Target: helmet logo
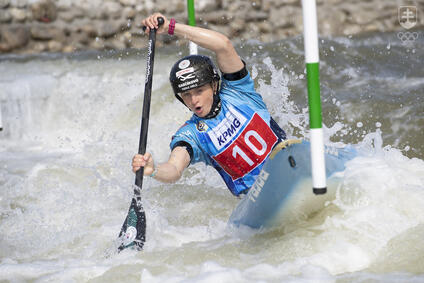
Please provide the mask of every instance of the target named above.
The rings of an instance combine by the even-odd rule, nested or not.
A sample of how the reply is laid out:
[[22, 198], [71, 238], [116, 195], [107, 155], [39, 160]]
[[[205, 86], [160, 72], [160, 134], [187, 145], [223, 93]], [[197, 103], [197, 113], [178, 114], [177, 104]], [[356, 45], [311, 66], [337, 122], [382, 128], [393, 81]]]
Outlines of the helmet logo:
[[180, 69], [185, 69], [190, 65], [190, 61], [186, 59], [186, 60], [181, 61], [178, 66]]
[[183, 91], [197, 87], [199, 80], [200, 79], [197, 79], [189, 81], [179, 84], [178, 86], [181, 90], [182, 91]]
[[179, 78], [179, 80], [184, 82], [185, 81], [189, 79], [193, 79], [195, 78], [195, 74], [191, 73], [189, 74], [188, 74], [185, 76], [181, 75]]
[[189, 79], [194, 79], [196, 77], [194, 73], [194, 69], [195, 68], [192, 67], [188, 68], [181, 70], [176, 73], [176, 78], [177, 76], [178, 80], [183, 82]]

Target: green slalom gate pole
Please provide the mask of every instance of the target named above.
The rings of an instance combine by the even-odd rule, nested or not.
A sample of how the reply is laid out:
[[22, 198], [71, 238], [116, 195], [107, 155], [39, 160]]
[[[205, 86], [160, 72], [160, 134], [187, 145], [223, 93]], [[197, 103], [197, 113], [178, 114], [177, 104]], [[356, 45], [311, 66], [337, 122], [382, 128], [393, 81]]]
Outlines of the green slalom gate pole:
[[316, 0], [302, 0], [303, 21], [304, 29], [304, 41], [305, 57], [307, 76], [307, 85], [309, 105], [310, 130], [311, 150], [311, 158], [312, 176], [313, 190], [314, 194], [325, 194], [327, 190], [326, 181], [323, 134], [322, 123], [321, 105], [320, 94], [319, 71], [319, 58], [318, 35], [317, 25]]
[[[188, 24], [191, 26], [196, 26], [195, 12], [194, 1], [195, 0], [187, 0], [188, 21]], [[190, 41], [189, 44], [190, 55], [197, 55], [198, 53], [197, 46], [194, 42]]]

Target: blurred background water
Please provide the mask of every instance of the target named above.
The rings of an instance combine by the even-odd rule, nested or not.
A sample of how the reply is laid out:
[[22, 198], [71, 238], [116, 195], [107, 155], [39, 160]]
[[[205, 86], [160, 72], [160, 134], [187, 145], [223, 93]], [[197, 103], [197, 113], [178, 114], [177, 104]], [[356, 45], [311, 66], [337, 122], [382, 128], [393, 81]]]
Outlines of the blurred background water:
[[[370, 281], [393, 282], [424, 282], [424, 246], [422, 240], [424, 233], [424, 79], [422, 37], [408, 45], [403, 44], [395, 33], [378, 33], [345, 38], [320, 38], [321, 88], [326, 142], [339, 145], [358, 144], [364, 153], [348, 163], [334, 194], [320, 211], [287, 226], [265, 231], [236, 230], [227, 226], [227, 220], [238, 200], [229, 193], [217, 173], [202, 165], [190, 166], [176, 185], [161, 184], [146, 177], [142, 195], [147, 217], [147, 241], [143, 252], [128, 251], [110, 255], [130, 203], [134, 178], [130, 165], [133, 154], [137, 152], [145, 71], [145, 50], [90, 52], [73, 54], [5, 55], [0, 56], [0, 104], [4, 129], [0, 134], [0, 281], [69, 282], [180, 282], [256, 282], [261, 280], [269, 282], [357, 282]], [[273, 116], [290, 137], [308, 138], [308, 119], [302, 38], [295, 38], [266, 44], [252, 40], [236, 47], [249, 69]], [[191, 113], [174, 98], [167, 78], [172, 64], [185, 53], [171, 46], [156, 50], [148, 149], [159, 161], [167, 160], [171, 136]]]

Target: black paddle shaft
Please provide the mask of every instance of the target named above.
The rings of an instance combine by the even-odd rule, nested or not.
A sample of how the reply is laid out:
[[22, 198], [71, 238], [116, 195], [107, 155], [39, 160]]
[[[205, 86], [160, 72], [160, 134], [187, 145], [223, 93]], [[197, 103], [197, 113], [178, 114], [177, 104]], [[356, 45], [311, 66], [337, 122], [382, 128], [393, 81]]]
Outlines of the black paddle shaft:
[[[128, 247], [135, 246], [136, 250], [141, 250], [144, 246], [146, 230], [146, 219], [144, 210], [141, 201], [141, 191], [143, 182], [144, 168], [142, 166], [136, 173], [135, 185], [134, 190], [134, 195], [126, 218], [121, 229], [119, 236], [122, 241], [118, 248], [118, 252]], [[155, 53], [156, 29], [151, 29], [149, 36], [146, 75], [144, 97], [143, 106], [138, 153], [144, 155], [146, 151], [149, 118], [152, 86], [154, 59]], [[158, 20], [159, 25], [164, 24], [164, 20], [161, 16]]]
[[[149, 35], [149, 40], [147, 60], [146, 75], [144, 96], [141, 126], [139, 144], [139, 148], [138, 153], [144, 155], [146, 151], [148, 129], [150, 109], [151, 94], [152, 88], [153, 71], [154, 63], [155, 51], [156, 33], [156, 29], [151, 29]], [[142, 187], [144, 171], [144, 167], [141, 167], [136, 173], [135, 185], [141, 189]], [[161, 16], [158, 20], [159, 25], [163, 25], [164, 20]]]

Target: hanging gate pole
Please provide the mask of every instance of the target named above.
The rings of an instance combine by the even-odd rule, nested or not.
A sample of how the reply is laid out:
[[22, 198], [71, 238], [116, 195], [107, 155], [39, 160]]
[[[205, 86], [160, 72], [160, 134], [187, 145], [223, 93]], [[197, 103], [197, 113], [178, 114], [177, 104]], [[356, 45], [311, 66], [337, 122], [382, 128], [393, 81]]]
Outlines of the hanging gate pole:
[[316, 194], [325, 194], [327, 190], [324, 153], [324, 147], [322, 123], [319, 75], [319, 58], [318, 35], [317, 23], [316, 2], [315, 0], [302, 0], [303, 21], [304, 29], [304, 39], [305, 59], [307, 75], [307, 83], [309, 107], [310, 129], [311, 151], [312, 178], [313, 186], [313, 192]]
[[[191, 26], [196, 26], [195, 12], [194, 1], [195, 0], [187, 0], [188, 21], [188, 24]], [[197, 46], [194, 42], [190, 41], [189, 44], [190, 55], [196, 55], [198, 54], [198, 50]]]

